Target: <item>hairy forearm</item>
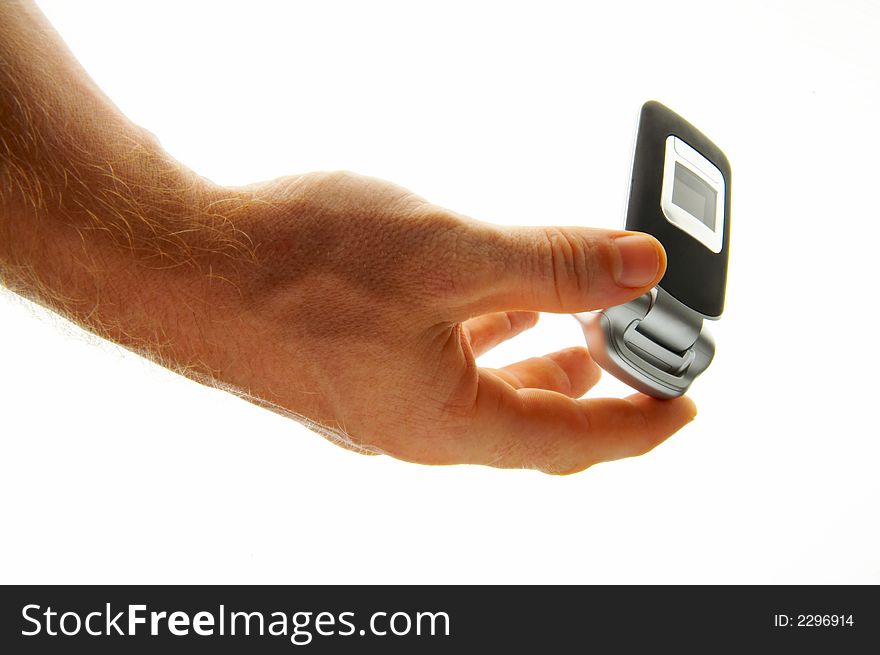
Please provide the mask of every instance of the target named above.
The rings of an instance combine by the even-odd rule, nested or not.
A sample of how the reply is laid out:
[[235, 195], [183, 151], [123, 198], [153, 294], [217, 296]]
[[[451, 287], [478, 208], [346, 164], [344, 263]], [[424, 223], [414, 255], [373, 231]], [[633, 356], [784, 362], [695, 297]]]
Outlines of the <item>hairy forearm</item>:
[[[89, 330], [201, 382], [218, 385], [280, 410], [327, 416], [323, 394], [317, 390], [316, 357], [302, 344], [300, 312], [266, 310], [289, 279], [300, 279], [310, 248], [298, 229], [305, 212], [297, 176], [242, 188], [219, 187], [193, 173], [167, 154], [149, 132], [131, 123], [94, 84], [32, 2], [0, 2], [0, 284], [65, 316]], [[265, 266], [266, 253], [285, 262], [283, 270]]]
[[6, 286], [65, 315], [89, 329], [180, 368], [198, 367], [210, 358], [203, 352], [209, 312], [231, 301], [235, 291], [229, 272], [253, 259], [252, 244], [235, 222], [250, 201], [247, 192], [231, 193], [200, 178], [171, 158], [149, 133], [128, 121], [84, 72], [37, 8], [31, 2], [0, 2], [0, 279]]

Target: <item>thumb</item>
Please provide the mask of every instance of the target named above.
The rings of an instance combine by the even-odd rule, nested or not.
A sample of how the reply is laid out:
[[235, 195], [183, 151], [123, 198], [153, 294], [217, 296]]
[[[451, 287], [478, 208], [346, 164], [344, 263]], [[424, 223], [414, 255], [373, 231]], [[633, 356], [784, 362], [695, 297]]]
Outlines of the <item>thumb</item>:
[[659, 282], [665, 272], [666, 256], [663, 247], [654, 237], [641, 233], [578, 227], [500, 228], [483, 224], [481, 234], [471, 241], [484, 255], [468, 259], [480, 262], [470, 280], [470, 286], [478, 297], [476, 311], [480, 313], [515, 310], [575, 313], [622, 304], [648, 291]]

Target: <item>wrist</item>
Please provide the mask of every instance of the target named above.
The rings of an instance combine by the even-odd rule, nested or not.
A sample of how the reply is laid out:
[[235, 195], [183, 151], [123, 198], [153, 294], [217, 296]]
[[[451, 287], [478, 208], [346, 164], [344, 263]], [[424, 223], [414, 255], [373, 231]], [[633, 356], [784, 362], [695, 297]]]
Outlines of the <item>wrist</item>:
[[221, 283], [229, 261], [247, 259], [247, 246], [233, 225], [229, 213], [216, 210], [230, 205], [228, 192], [194, 175], [145, 139], [125, 155], [97, 148], [90, 166], [72, 166], [65, 162], [68, 179], [61, 183], [41, 171], [41, 198], [24, 193], [4, 195], [0, 217], [0, 280], [14, 291], [56, 311], [93, 332], [182, 369], [202, 355], [186, 341], [197, 342], [191, 335], [201, 329], [210, 304], [214, 313], [230, 304], [233, 293]]
[[255, 264], [253, 248], [243, 224], [249, 221], [246, 195], [210, 183], [183, 169], [173, 173], [166, 169], [162, 186], [152, 186], [153, 191], [161, 189], [159, 202], [147, 204], [134, 219], [142, 221], [132, 229], [142, 231], [129, 243], [102, 233], [101, 243], [82, 244], [82, 249], [102, 263], [83, 272], [86, 293], [88, 316], [80, 315], [88, 328], [179, 372], [202, 379], [226, 378], [235, 353], [230, 344], [230, 336], [238, 331], [243, 318], [242, 284]]

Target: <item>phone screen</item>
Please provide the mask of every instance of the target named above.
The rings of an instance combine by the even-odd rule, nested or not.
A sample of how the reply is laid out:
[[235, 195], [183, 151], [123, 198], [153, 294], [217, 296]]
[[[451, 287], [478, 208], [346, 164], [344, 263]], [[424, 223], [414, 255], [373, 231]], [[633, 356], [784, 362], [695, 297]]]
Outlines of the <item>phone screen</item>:
[[675, 162], [674, 183], [672, 195], [672, 202], [679, 207], [692, 215], [714, 231], [715, 225], [717, 193], [706, 182], [682, 165]]

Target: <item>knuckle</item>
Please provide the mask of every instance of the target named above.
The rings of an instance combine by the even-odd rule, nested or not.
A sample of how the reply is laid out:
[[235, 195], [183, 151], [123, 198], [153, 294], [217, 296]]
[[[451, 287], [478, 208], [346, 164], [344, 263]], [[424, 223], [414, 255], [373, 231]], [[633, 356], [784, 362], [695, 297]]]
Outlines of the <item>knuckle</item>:
[[511, 312], [502, 312], [500, 315], [501, 327], [501, 331], [507, 334], [515, 332], [517, 328], [515, 326], [515, 320], [512, 316]]
[[431, 206], [417, 210], [410, 220], [412, 262], [416, 266], [422, 287], [430, 299], [445, 302], [466, 294], [472, 289], [479, 275], [474, 273], [485, 263], [480, 254], [480, 245], [474, 242], [472, 228], [469, 222], [453, 213]]
[[551, 227], [543, 229], [542, 249], [540, 261], [546, 276], [551, 280], [558, 302], [564, 304], [566, 298], [575, 295], [579, 297], [588, 292], [593, 285], [594, 269], [592, 265], [594, 246], [589, 242], [572, 231], [562, 228]]
[[552, 381], [552, 388], [557, 391], [564, 394], [569, 395], [572, 390], [572, 385], [571, 380], [567, 372], [559, 363], [554, 360], [549, 360], [548, 374]]
[[507, 324], [508, 330], [511, 334], [518, 334], [533, 327], [538, 321], [539, 315], [535, 312], [515, 312], [504, 312]]

